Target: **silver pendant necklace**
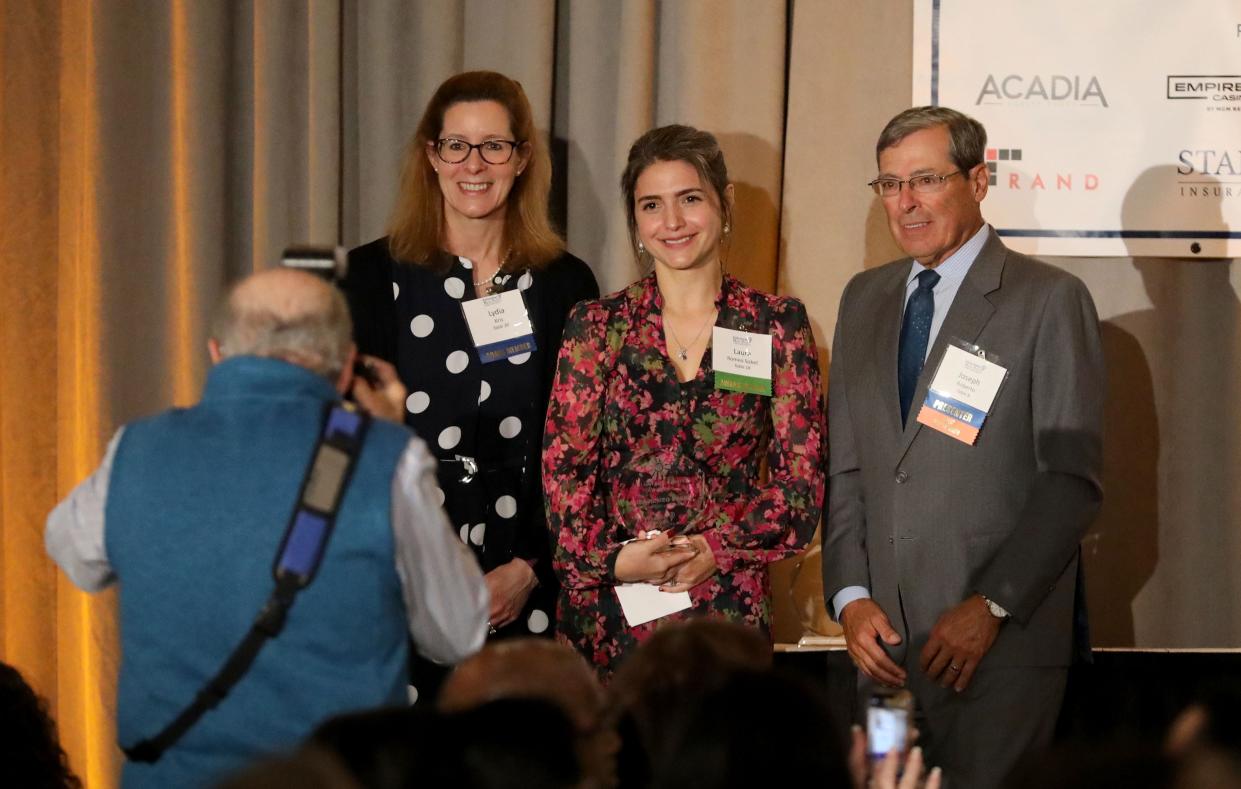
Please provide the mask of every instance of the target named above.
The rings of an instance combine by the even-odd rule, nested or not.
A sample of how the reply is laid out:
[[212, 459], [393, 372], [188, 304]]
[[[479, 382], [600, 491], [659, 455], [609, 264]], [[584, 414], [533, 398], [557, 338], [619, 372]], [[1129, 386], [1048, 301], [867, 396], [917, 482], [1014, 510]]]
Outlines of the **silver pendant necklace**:
[[709, 324], [713, 323], [716, 316], [717, 310], [713, 310], [706, 321], [705, 320], [691, 341], [688, 345], [682, 343], [673, 328], [670, 321], [664, 321], [667, 327], [679, 349], [676, 353], [677, 357], [682, 361], [688, 361], [689, 346], [694, 346], [701, 337], [706, 328]]

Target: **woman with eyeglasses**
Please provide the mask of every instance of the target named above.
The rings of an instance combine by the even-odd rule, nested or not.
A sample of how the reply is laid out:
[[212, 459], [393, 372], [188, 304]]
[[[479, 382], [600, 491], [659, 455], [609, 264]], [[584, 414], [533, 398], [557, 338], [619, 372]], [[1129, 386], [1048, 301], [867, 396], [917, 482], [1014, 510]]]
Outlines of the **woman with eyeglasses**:
[[695, 616], [715, 616], [767, 630], [771, 611], [767, 564], [794, 554], [809, 542], [819, 519], [824, 492], [824, 420], [816, 345], [804, 306], [797, 299], [758, 292], [723, 272], [723, 251], [733, 223], [733, 192], [722, 153], [713, 135], [685, 126], [667, 126], [647, 132], [632, 145], [622, 180], [623, 200], [636, 255], [653, 271], [621, 292], [576, 306], [566, 327], [545, 429], [544, 478], [550, 528], [558, 540], [554, 557], [562, 588], [558, 609], [560, 637], [581, 651], [607, 677], [627, 653], [664, 623]]
[[[556, 578], [552, 570], [539, 471], [544, 415], [565, 318], [575, 302], [599, 295], [590, 267], [566, 252], [548, 217], [551, 164], [545, 142], [535, 129], [530, 104], [520, 84], [497, 72], [460, 73], [444, 82], [430, 99], [405, 155], [398, 197], [387, 236], [351, 251], [346, 283], [359, 351], [391, 363], [410, 394], [401, 406], [406, 420], [436, 455], [444, 507], [465, 541], [477, 552], [491, 597], [490, 625], [492, 637], [553, 633]], [[415, 662], [415, 684], [423, 694], [442, 678], [428, 664]]]

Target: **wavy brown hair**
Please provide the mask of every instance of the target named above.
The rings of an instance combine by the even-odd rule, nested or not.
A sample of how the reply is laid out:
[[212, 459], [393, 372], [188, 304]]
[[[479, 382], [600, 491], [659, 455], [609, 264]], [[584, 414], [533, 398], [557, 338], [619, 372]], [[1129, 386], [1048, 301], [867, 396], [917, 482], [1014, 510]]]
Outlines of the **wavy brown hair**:
[[636, 183], [645, 169], [658, 162], [685, 162], [695, 169], [703, 186], [714, 192], [726, 239], [733, 217], [733, 207], [725, 196], [730, 182], [724, 157], [717, 140], [711, 133], [688, 126], [674, 124], [648, 130], [635, 141], [629, 151], [626, 166], [621, 177], [621, 188], [631, 245], [641, 262], [643, 255], [637, 252], [638, 240], [635, 199]]
[[438, 267], [445, 229], [443, 198], [436, 174], [427, 156], [428, 144], [437, 140], [442, 130], [445, 114], [450, 107], [463, 102], [494, 101], [504, 107], [508, 115], [513, 137], [524, 145], [529, 156], [525, 169], [516, 179], [506, 201], [504, 244], [509, 253], [504, 268], [511, 270], [542, 267], [562, 253], [565, 243], [552, 227], [548, 214], [548, 200], [551, 182], [551, 163], [547, 147], [534, 125], [530, 104], [520, 84], [500, 73], [489, 71], [472, 71], [453, 76], [440, 85], [430, 100], [406, 150], [399, 185], [399, 194], [389, 225], [389, 249], [396, 260]]

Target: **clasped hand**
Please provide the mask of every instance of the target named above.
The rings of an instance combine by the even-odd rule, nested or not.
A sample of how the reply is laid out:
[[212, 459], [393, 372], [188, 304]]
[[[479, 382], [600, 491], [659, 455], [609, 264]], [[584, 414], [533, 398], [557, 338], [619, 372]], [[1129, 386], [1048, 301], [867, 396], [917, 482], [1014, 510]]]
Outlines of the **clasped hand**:
[[622, 583], [644, 582], [659, 585], [661, 591], [685, 591], [713, 575], [717, 569], [713, 553], [705, 539], [699, 535], [671, 537], [665, 533], [639, 531], [638, 538], [622, 546], [615, 565], [615, 578]]

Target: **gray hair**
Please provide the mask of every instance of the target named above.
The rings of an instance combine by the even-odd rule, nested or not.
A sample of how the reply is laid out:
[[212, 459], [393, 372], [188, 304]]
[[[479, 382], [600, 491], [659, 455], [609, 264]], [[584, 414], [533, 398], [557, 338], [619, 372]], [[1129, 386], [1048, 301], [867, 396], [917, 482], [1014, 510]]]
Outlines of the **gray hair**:
[[984, 162], [984, 154], [987, 138], [985, 129], [980, 122], [956, 110], [947, 107], [921, 106], [905, 110], [891, 119], [881, 133], [876, 145], [876, 160], [884, 150], [896, 145], [909, 135], [922, 130], [943, 125], [947, 128], [950, 140], [949, 154], [957, 168], [966, 174], [974, 167]]
[[[352, 327], [347, 302], [338, 290], [310, 274], [285, 270], [275, 270], [251, 276], [233, 286], [217, 310], [212, 333], [224, 358], [247, 355], [281, 359], [305, 368], [334, 382], [343, 370], [352, 347]], [[279, 281], [265, 287], [258, 282], [265, 279], [285, 279], [284, 288]]]

